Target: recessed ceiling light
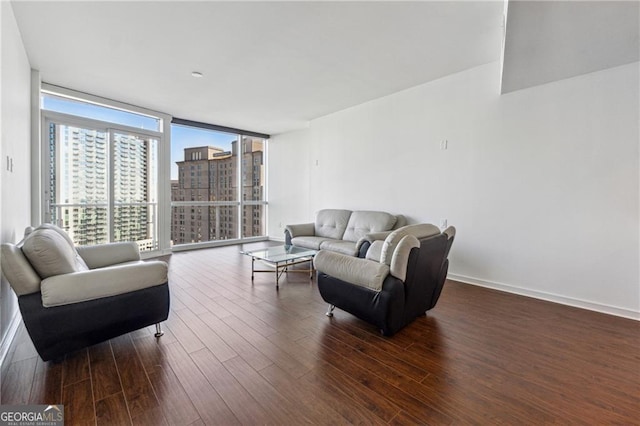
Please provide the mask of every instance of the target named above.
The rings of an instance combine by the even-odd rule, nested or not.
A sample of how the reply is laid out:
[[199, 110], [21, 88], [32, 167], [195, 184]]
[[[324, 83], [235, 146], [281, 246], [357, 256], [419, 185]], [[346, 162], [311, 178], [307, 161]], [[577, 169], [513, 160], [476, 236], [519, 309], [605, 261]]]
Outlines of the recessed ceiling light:
[[203, 76], [202, 72], [194, 71], [190, 74], [194, 77], [197, 78], [202, 78]]

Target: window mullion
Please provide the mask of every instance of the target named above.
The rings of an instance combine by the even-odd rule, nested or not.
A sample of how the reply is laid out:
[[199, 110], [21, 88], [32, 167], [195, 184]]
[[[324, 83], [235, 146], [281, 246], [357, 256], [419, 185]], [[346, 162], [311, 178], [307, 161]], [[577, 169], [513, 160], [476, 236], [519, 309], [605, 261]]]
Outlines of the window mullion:
[[238, 147], [237, 146], [238, 151], [236, 169], [238, 171], [236, 180], [237, 190], [236, 196], [239, 201], [238, 209], [239, 209], [237, 217], [238, 217], [237, 230], [239, 239], [244, 238], [243, 232], [244, 214], [244, 200], [243, 194], [244, 190], [243, 185], [243, 181], [244, 171], [242, 166], [243, 162], [244, 149], [243, 144], [243, 137], [242, 133], [237, 135]]
[[113, 242], [115, 234], [114, 227], [115, 199], [114, 201], [115, 185], [115, 167], [114, 163], [115, 155], [115, 133], [113, 129], [109, 128], [107, 131], [107, 139], [109, 144], [109, 148], [107, 151], [107, 164], [109, 165], [107, 179], [108, 184], [107, 199], [108, 208], [107, 213], [108, 238], [109, 242]]

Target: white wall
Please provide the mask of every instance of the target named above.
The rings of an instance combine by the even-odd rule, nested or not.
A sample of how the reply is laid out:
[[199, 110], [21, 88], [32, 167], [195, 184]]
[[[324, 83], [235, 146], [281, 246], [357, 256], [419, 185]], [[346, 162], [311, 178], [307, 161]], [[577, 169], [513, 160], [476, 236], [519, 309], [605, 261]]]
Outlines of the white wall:
[[310, 200], [314, 195], [309, 193], [310, 185], [310, 146], [309, 133], [306, 129], [280, 135], [270, 140], [268, 148], [268, 181], [269, 195], [268, 226], [270, 237], [277, 239], [283, 239], [284, 228], [287, 224], [303, 222], [313, 218], [313, 212], [310, 206]]
[[[16, 242], [22, 238], [24, 228], [30, 224], [30, 100], [30, 83], [31, 73], [30, 66], [15, 19], [11, 5], [8, 1], [1, 1], [0, 5], [1, 9], [1, 47], [0, 92], [1, 101], [0, 116], [0, 188], [1, 192], [0, 219], [0, 242]], [[0, 342], [4, 339], [11, 321], [17, 313], [17, 299], [3, 277], [0, 289]], [[13, 159], [13, 171], [7, 171], [7, 156]]]
[[[308, 187], [303, 180], [290, 188], [277, 178], [270, 182], [270, 228], [272, 237], [282, 237], [282, 231], [273, 224], [309, 221], [317, 209], [331, 207], [384, 210], [407, 215], [411, 222], [439, 223], [444, 217], [459, 230], [451, 255], [450, 278], [640, 319], [639, 234], [639, 63], [635, 63], [499, 96], [499, 64], [491, 63], [312, 121], [308, 130], [274, 137], [271, 143], [270, 176], [283, 174], [280, 168], [292, 164], [304, 176], [309, 172]], [[440, 140], [448, 139], [448, 150], [440, 150]], [[309, 196], [308, 209], [298, 200]]]

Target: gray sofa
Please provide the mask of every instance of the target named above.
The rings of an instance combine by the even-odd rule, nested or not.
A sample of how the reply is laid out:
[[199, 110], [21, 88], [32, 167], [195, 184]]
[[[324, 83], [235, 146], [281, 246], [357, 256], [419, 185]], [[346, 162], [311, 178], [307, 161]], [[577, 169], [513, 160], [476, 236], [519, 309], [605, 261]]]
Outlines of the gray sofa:
[[285, 244], [319, 250], [327, 250], [353, 256], [363, 257], [372, 241], [383, 239], [392, 231], [406, 225], [406, 219], [401, 215], [394, 215], [379, 211], [356, 211], [336, 209], [325, 209], [317, 212], [314, 223], [287, 225], [285, 229]]

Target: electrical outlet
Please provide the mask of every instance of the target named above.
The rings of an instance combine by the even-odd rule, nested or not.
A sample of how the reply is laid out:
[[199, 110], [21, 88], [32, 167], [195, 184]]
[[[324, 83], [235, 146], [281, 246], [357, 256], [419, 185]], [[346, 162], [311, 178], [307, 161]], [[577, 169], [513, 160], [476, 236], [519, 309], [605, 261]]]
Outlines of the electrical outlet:
[[443, 150], [447, 150], [448, 148], [448, 140], [445, 139], [440, 141], [440, 149]]
[[447, 228], [448, 223], [447, 219], [441, 219], [440, 222], [440, 228], [444, 230], [445, 229]]

